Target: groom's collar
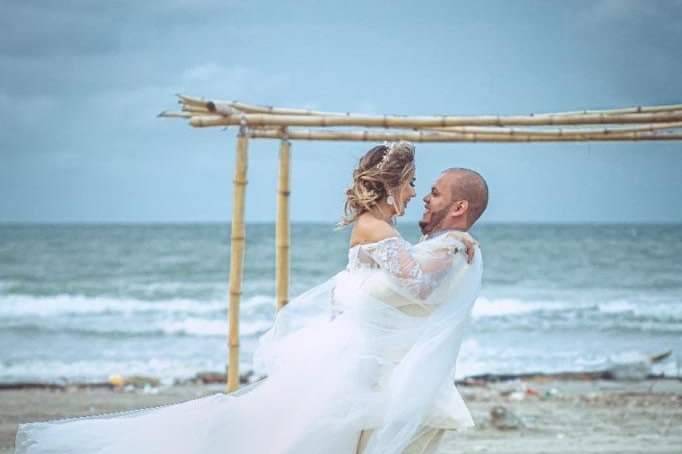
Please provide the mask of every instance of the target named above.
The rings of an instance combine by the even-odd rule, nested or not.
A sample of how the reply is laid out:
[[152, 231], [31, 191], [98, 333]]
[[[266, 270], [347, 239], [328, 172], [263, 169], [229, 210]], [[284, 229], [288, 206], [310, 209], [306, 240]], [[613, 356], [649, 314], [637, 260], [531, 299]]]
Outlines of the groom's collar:
[[438, 237], [448, 232], [455, 231], [466, 233], [466, 232], [461, 230], [455, 229], [442, 229], [431, 233], [422, 235], [420, 239], [420, 241], [430, 240]]

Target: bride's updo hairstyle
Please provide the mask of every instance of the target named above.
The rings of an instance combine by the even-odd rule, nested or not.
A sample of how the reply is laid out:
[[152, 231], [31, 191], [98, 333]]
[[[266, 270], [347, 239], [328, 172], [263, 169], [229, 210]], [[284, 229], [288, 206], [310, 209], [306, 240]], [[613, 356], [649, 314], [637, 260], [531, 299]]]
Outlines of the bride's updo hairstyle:
[[373, 147], [361, 158], [353, 173], [353, 181], [351, 187], [346, 192], [345, 215], [340, 224], [345, 225], [351, 224], [362, 214], [370, 210], [400, 187], [414, 176], [415, 168], [414, 160], [415, 148], [411, 142], [398, 142], [386, 143]]

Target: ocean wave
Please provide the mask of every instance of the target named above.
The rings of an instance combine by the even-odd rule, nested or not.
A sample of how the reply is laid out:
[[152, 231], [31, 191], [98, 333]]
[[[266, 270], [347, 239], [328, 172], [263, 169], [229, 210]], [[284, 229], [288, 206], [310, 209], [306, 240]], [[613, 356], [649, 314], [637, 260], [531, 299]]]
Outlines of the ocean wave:
[[630, 301], [617, 300], [598, 303], [590, 302], [544, 301], [528, 301], [510, 298], [493, 298], [479, 297], [473, 308], [473, 318], [504, 317], [508, 318], [519, 315], [527, 315], [531, 316], [543, 313], [550, 316], [592, 314], [602, 317], [634, 320], [671, 322], [682, 321], [682, 303], [664, 303], [642, 302], [635, 303]]
[[614, 301], [610, 302], [602, 303], [596, 305], [596, 309], [600, 312], [606, 314], [613, 314], [629, 316], [633, 318], [644, 319], [654, 321], [665, 321], [669, 322], [676, 321], [682, 321], [682, 302], [677, 304], [651, 303], [634, 303], [626, 301]]
[[[22, 317], [29, 316], [54, 317], [64, 315], [123, 314], [129, 315], [154, 312], [196, 314], [206, 314], [226, 311], [227, 300], [201, 300], [180, 298], [154, 301], [130, 298], [92, 297], [80, 295], [61, 294], [53, 296], [9, 295], [0, 295], [0, 318]], [[242, 300], [242, 307], [244, 312], [251, 312], [263, 309], [267, 306], [274, 309], [274, 298], [261, 294]]]
[[[185, 336], [214, 337], [225, 337], [228, 331], [228, 325], [226, 320], [222, 320], [195, 318], [189, 318], [180, 320], [161, 320], [157, 321], [131, 320], [115, 320], [101, 321], [97, 323], [70, 320], [56, 321], [51, 320], [44, 322], [37, 320], [13, 320], [0, 322], [3, 332], [24, 335], [53, 334], [70, 334], [80, 336], [118, 337]], [[272, 320], [259, 319], [261, 320], [242, 320], [240, 324], [240, 335], [247, 337], [259, 336], [272, 326]]]
[[[195, 336], [218, 336], [222, 337], [226, 336], [228, 326], [226, 321], [220, 320], [189, 319], [185, 320], [172, 322], [167, 322], [160, 327], [160, 331], [166, 334], [181, 334]], [[272, 321], [261, 320], [245, 322], [240, 323], [239, 331], [241, 336], [255, 336], [263, 333], [272, 326]]]
[[490, 299], [483, 297], [479, 297], [474, 305], [472, 313], [474, 318], [495, 317], [524, 314], [540, 311], [557, 311], [566, 310], [568, 306], [561, 303], [537, 302], [533, 302], [510, 298], [500, 298]]

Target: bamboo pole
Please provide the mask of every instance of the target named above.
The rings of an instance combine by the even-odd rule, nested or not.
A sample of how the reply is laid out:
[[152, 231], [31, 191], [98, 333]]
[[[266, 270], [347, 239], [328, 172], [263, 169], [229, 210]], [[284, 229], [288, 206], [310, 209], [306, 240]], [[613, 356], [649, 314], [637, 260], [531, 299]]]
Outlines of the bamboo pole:
[[164, 118], [185, 118], [189, 119], [194, 115], [190, 112], [183, 112], [165, 111], [161, 111], [157, 116], [157, 117]]
[[290, 262], [289, 258], [290, 246], [289, 217], [290, 173], [290, 143], [284, 135], [280, 145], [279, 160], [279, 176], [277, 196], [276, 252], [276, 305], [278, 310], [282, 308], [288, 303], [289, 285], [289, 268]]
[[[287, 133], [288, 138], [292, 140], [350, 141], [390, 141], [403, 140], [415, 142], [487, 142], [491, 143], [564, 142], [597, 141], [649, 141], [682, 140], [682, 134], [655, 134], [639, 132], [617, 133], [595, 135], [591, 134], [585, 134], [577, 136], [558, 135], [554, 136], [502, 135], [497, 134], [491, 135], [468, 133], [450, 133], [423, 131], [406, 131], [378, 130], [350, 131], [307, 129], [289, 129]], [[247, 134], [253, 138], [280, 139], [284, 136], [282, 131], [278, 129], [250, 129]]]
[[206, 107], [208, 102], [208, 101], [203, 98], [199, 98], [180, 94], [175, 94], [179, 98], [178, 102], [182, 104], [191, 104], [199, 106], [203, 106]]
[[512, 128], [476, 127], [468, 126], [437, 128], [429, 128], [425, 130], [441, 132], [476, 133], [493, 134], [512, 135], [516, 134], [541, 135], [551, 136], [556, 135], [579, 134], [607, 134], [629, 132], [650, 132], [669, 129], [677, 129], [682, 128], [682, 122], [673, 122], [669, 123], [660, 123], [646, 124], [641, 126], [629, 127], [589, 128], [580, 129], [576, 128], [554, 129], [524, 129]]
[[320, 116], [255, 114], [195, 116], [190, 119], [190, 124], [195, 127], [227, 126], [231, 125], [246, 124], [250, 126], [269, 126], [278, 127], [296, 126], [319, 127], [351, 126], [362, 127], [405, 128], [440, 128], [454, 126], [534, 126], [608, 124], [622, 123], [627, 124], [640, 123], [677, 122], [682, 120], [682, 110], [669, 113], [615, 114], [611, 115], [600, 114], [580, 115], [540, 116], [438, 116], [416, 117], [382, 116]]
[[186, 112], [190, 112], [198, 114], [212, 114], [212, 112], [206, 107], [196, 105], [192, 104], [183, 104], [181, 108], [182, 111]]
[[[424, 131], [460, 133], [494, 134], [507, 135], [552, 136], [556, 135], [567, 136], [574, 134], [580, 135], [591, 134], [600, 134], [607, 135], [615, 133], [634, 132], [651, 132], [671, 129], [682, 129], [682, 121], [675, 122], [642, 124], [641, 126], [626, 127], [622, 126], [610, 126], [607, 128], [577, 128], [571, 127], [556, 129], [524, 128], [524, 129], [504, 127], [495, 127], [457, 126], [437, 128], [412, 128], [418, 131]], [[174, 117], [190, 119], [195, 116], [207, 115], [211, 115], [217, 119], [217, 116], [208, 112], [180, 112], [162, 111], [157, 117]], [[251, 130], [260, 128], [273, 129], [270, 126], [252, 126]]]
[[247, 182], [248, 138], [242, 128], [237, 139], [234, 179], [233, 184], [234, 188], [232, 214], [229, 295], [229, 342], [228, 374], [227, 392], [235, 391], [239, 386], [239, 315], [246, 234], [244, 220], [245, 194]]
[[246, 113], [262, 113], [267, 114], [290, 115], [328, 116], [345, 116], [362, 115], [360, 114], [352, 114], [348, 112], [344, 113], [338, 112], [331, 112], [317, 111], [308, 109], [292, 108], [268, 106], [249, 104], [237, 101], [227, 102], [227, 103], [236, 110]]
[[[338, 112], [320, 111], [306, 109], [259, 105], [246, 103], [238, 101], [213, 101], [217, 104], [221, 104], [228, 105], [238, 111], [248, 113], [263, 113], [272, 114], [295, 115], [330, 116], [361, 116], [364, 114], [355, 114]], [[635, 106], [623, 108], [594, 110], [586, 110], [532, 114], [530, 116], [550, 116], [581, 115], [602, 114], [606, 115], [619, 114], [644, 113], [667, 112], [682, 111], [682, 104], [671, 104], [669, 105], [647, 106]], [[206, 102], [202, 99], [187, 97], [192, 102]]]
[[551, 113], [535, 114], [536, 116], [549, 115], [576, 115], [599, 114], [604, 114], [608, 115], [617, 114], [640, 113], [666, 112], [681, 111], [682, 109], [682, 104], [674, 104], [670, 105], [646, 106], [637, 106], [622, 108], [598, 110], [587, 110], [577, 111], [557, 112]]

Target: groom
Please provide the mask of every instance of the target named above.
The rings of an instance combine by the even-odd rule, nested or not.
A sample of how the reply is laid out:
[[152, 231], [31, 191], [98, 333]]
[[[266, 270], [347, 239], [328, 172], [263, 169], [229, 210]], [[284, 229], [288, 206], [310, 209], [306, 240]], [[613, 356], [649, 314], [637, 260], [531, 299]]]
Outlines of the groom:
[[[449, 168], [442, 172], [432, 186], [430, 192], [423, 198], [425, 210], [419, 223], [420, 228], [423, 234], [422, 241], [434, 241], [443, 233], [453, 230], [467, 232], [482, 215], [488, 205], [488, 187], [486, 182], [480, 174], [470, 169], [458, 168]], [[403, 454], [435, 454], [440, 445], [446, 429], [425, 426], [418, 437], [405, 449]], [[364, 452], [373, 430], [366, 430], [361, 433], [356, 453], [360, 454]]]
[[480, 217], [487, 207], [488, 201], [488, 187], [486, 182], [480, 174], [470, 169], [458, 168], [452, 168], [444, 170], [432, 186], [430, 193], [423, 198], [425, 210], [419, 224], [420, 228], [426, 239], [431, 238], [444, 231], [451, 230], [468, 231]]

